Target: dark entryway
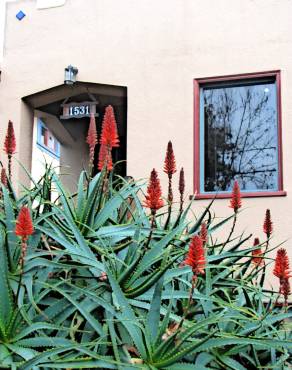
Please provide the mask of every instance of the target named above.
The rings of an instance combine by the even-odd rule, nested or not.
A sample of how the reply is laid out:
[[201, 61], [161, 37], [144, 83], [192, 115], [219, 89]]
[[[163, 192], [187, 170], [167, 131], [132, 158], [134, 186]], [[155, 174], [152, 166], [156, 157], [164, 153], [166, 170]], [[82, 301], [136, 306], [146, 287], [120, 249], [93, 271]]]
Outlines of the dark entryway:
[[[80, 103], [84, 101], [93, 100], [97, 101], [96, 108], [97, 115], [96, 120], [98, 133], [100, 134], [103, 116], [106, 106], [111, 105], [114, 109], [120, 140], [120, 147], [113, 150], [113, 160], [115, 163], [120, 162], [116, 167], [117, 173], [122, 176], [126, 176], [127, 130], [127, 87], [81, 82], [76, 82], [72, 87], [64, 84], [22, 98], [30, 107], [34, 109], [37, 115], [44, 121], [48, 128], [61, 144], [60, 157], [61, 168], [66, 168], [74, 178], [75, 181], [81, 170], [87, 167], [88, 163], [88, 147], [86, 143], [86, 139], [90, 117], [62, 119], [63, 111], [62, 105], [65, 100], [68, 103]], [[96, 149], [95, 158], [95, 172], [97, 172], [97, 167], [99, 144]], [[65, 173], [67, 171], [61, 170]]]

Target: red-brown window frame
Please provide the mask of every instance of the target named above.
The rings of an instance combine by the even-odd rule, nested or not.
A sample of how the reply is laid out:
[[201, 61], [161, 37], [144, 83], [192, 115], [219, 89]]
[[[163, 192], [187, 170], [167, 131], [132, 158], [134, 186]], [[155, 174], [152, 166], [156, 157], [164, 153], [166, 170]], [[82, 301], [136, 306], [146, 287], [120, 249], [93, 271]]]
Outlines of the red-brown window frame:
[[[195, 199], [209, 199], [214, 198], [214, 193], [210, 194], [202, 193], [200, 187], [200, 88], [209, 83], [244, 80], [254, 78], [254, 79], [266, 77], [271, 77], [275, 78], [277, 97], [278, 128], [278, 164], [279, 168], [278, 175], [278, 185], [279, 189], [275, 191], [246, 192], [242, 192], [242, 197], [260, 197], [281, 196], [285, 196], [286, 194], [283, 187], [283, 170], [282, 139], [282, 121], [281, 98], [281, 74], [280, 70], [271, 71], [254, 73], [250, 73], [231, 75], [194, 79], [194, 195]], [[226, 192], [216, 194], [216, 198], [229, 198], [232, 193], [224, 193]]]

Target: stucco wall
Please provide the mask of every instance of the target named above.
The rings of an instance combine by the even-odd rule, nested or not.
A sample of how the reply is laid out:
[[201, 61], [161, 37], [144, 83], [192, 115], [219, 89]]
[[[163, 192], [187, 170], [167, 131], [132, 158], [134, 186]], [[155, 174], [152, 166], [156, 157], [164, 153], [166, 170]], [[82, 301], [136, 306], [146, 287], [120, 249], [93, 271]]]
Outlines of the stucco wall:
[[[244, 199], [245, 210], [241, 220], [240, 229], [246, 228], [262, 237], [262, 221], [265, 209], [270, 206], [277, 236], [275, 242], [292, 237], [292, 227], [292, 163], [291, 159], [292, 123], [292, 0], [176, 0], [126, 0], [122, 1], [108, 0], [67, 0], [65, 6], [52, 9], [36, 10], [35, 1], [26, 0], [8, 5], [4, 58], [2, 65], [2, 80], [0, 84], [0, 143], [3, 139], [5, 125], [9, 118], [14, 121], [19, 139], [21, 125], [25, 125], [28, 135], [23, 136], [17, 155], [25, 160], [25, 164], [29, 165], [28, 151], [31, 135], [28, 127], [29, 118], [20, 100], [24, 96], [63, 83], [63, 68], [71, 63], [79, 69], [78, 80], [124, 86], [128, 86], [128, 173], [136, 178], [146, 177], [154, 166], [161, 171], [167, 140], [172, 139], [178, 165], [185, 168], [187, 193], [191, 195], [193, 187], [193, 78], [281, 69], [282, 76], [283, 159], [284, 187], [288, 195], [280, 198]], [[219, 216], [229, 215], [228, 200], [218, 200], [215, 207]], [[16, 20], [15, 14], [20, 8], [28, 15], [20, 22]], [[208, 202], [196, 200], [195, 209], [201, 210]], [[20, 177], [15, 167], [15, 179]], [[292, 255], [289, 241], [286, 246]]]
[[61, 165], [62, 181], [65, 186], [72, 192], [76, 191], [80, 172], [85, 169], [88, 169], [88, 165], [89, 155], [88, 146], [85, 140], [86, 136], [86, 132], [88, 128], [88, 121], [83, 122], [78, 124], [72, 124], [69, 129], [71, 134], [75, 140], [74, 145], [61, 145]]

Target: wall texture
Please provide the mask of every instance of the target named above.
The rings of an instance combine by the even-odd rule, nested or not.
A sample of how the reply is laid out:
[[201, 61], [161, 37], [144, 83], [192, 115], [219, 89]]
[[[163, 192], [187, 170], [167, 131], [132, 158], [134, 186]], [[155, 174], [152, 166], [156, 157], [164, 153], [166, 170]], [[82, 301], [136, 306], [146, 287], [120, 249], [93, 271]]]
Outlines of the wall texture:
[[[0, 89], [0, 141], [2, 143], [7, 120], [14, 120], [18, 137], [18, 155], [29, 167], [30, 159], [29, 153], [32, 134], [32, 120], [20, 97], [63, 83], [63, 69], [70, 63], [79, 68], [78, 80], [83, 81], [128, 86], [128, 174], [137, 178], [146, 177], [153, 167], [159, 169], [161, 175], [166, 144], [170, 138], [173, 142], [178, 165], [184, 166], [187, 180], [187, 194], [193, 194], [193, 78], [281, 69], [282, 76], [283, 160], [284, 187], [288, 195], [280, 198], [244, 199], [245, 209], [240, 226], [262, 237], [262, 222], [265, 209], [270, 206], [277, 236], [274, 243], [292, 237], [292, 163], [291, 159], [292, 123], [292, 0], [286, 0], [182, 0], [119, 0], [67, 0], [63, 7], [41, 10], [36, 10], [36, 1], [24, 0], [8, 4], [6, 32]], [[229, 215], [228, 200], [218, 200], [215, 207], [219, 216]], [[28, 15], [20, 22], [14, 17], [20, 8]], [[201, 210], [208, 202], [196, 200], [195, 209]], [[15, 179], [23, 179], [15, 165]], [[292, 255], [292, 251], [289, 240], [286, 246]]]

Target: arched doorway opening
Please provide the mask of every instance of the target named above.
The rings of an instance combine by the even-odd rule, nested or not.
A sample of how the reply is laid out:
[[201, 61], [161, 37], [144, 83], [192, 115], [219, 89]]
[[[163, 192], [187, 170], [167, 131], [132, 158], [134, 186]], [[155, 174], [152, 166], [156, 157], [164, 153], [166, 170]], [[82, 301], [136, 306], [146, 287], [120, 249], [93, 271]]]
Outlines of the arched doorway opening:
[[[100, 133], [103, 116], [106, 106], [113, 105], [117, 123], [120, 141], [120, 147], [113, 150], [113, 160], [120, 163], [116, 166], [117, 173], [122, 176], [126, 176], [127, 132], [127, 87], [81, 82], [77, 82], [70, 86], [64, 84], [24, 97], [23, 101], [34, 111], [32, 154], [32, 174], [36, 179], [42, 171], [42, 161], [51, 161], [61, 174], [65, 186], [72, 191], [76, 190], [77, 181], [80, 171], [88, 166], [88, 147], [86, 140], [90, 117], [91, 106], [95, 106], [95, 116], [98, 133]], [[95, 173], [97, 172], [98, 144], [95, 155]], [[64, 105], [67, 109], [64, 115]]]

